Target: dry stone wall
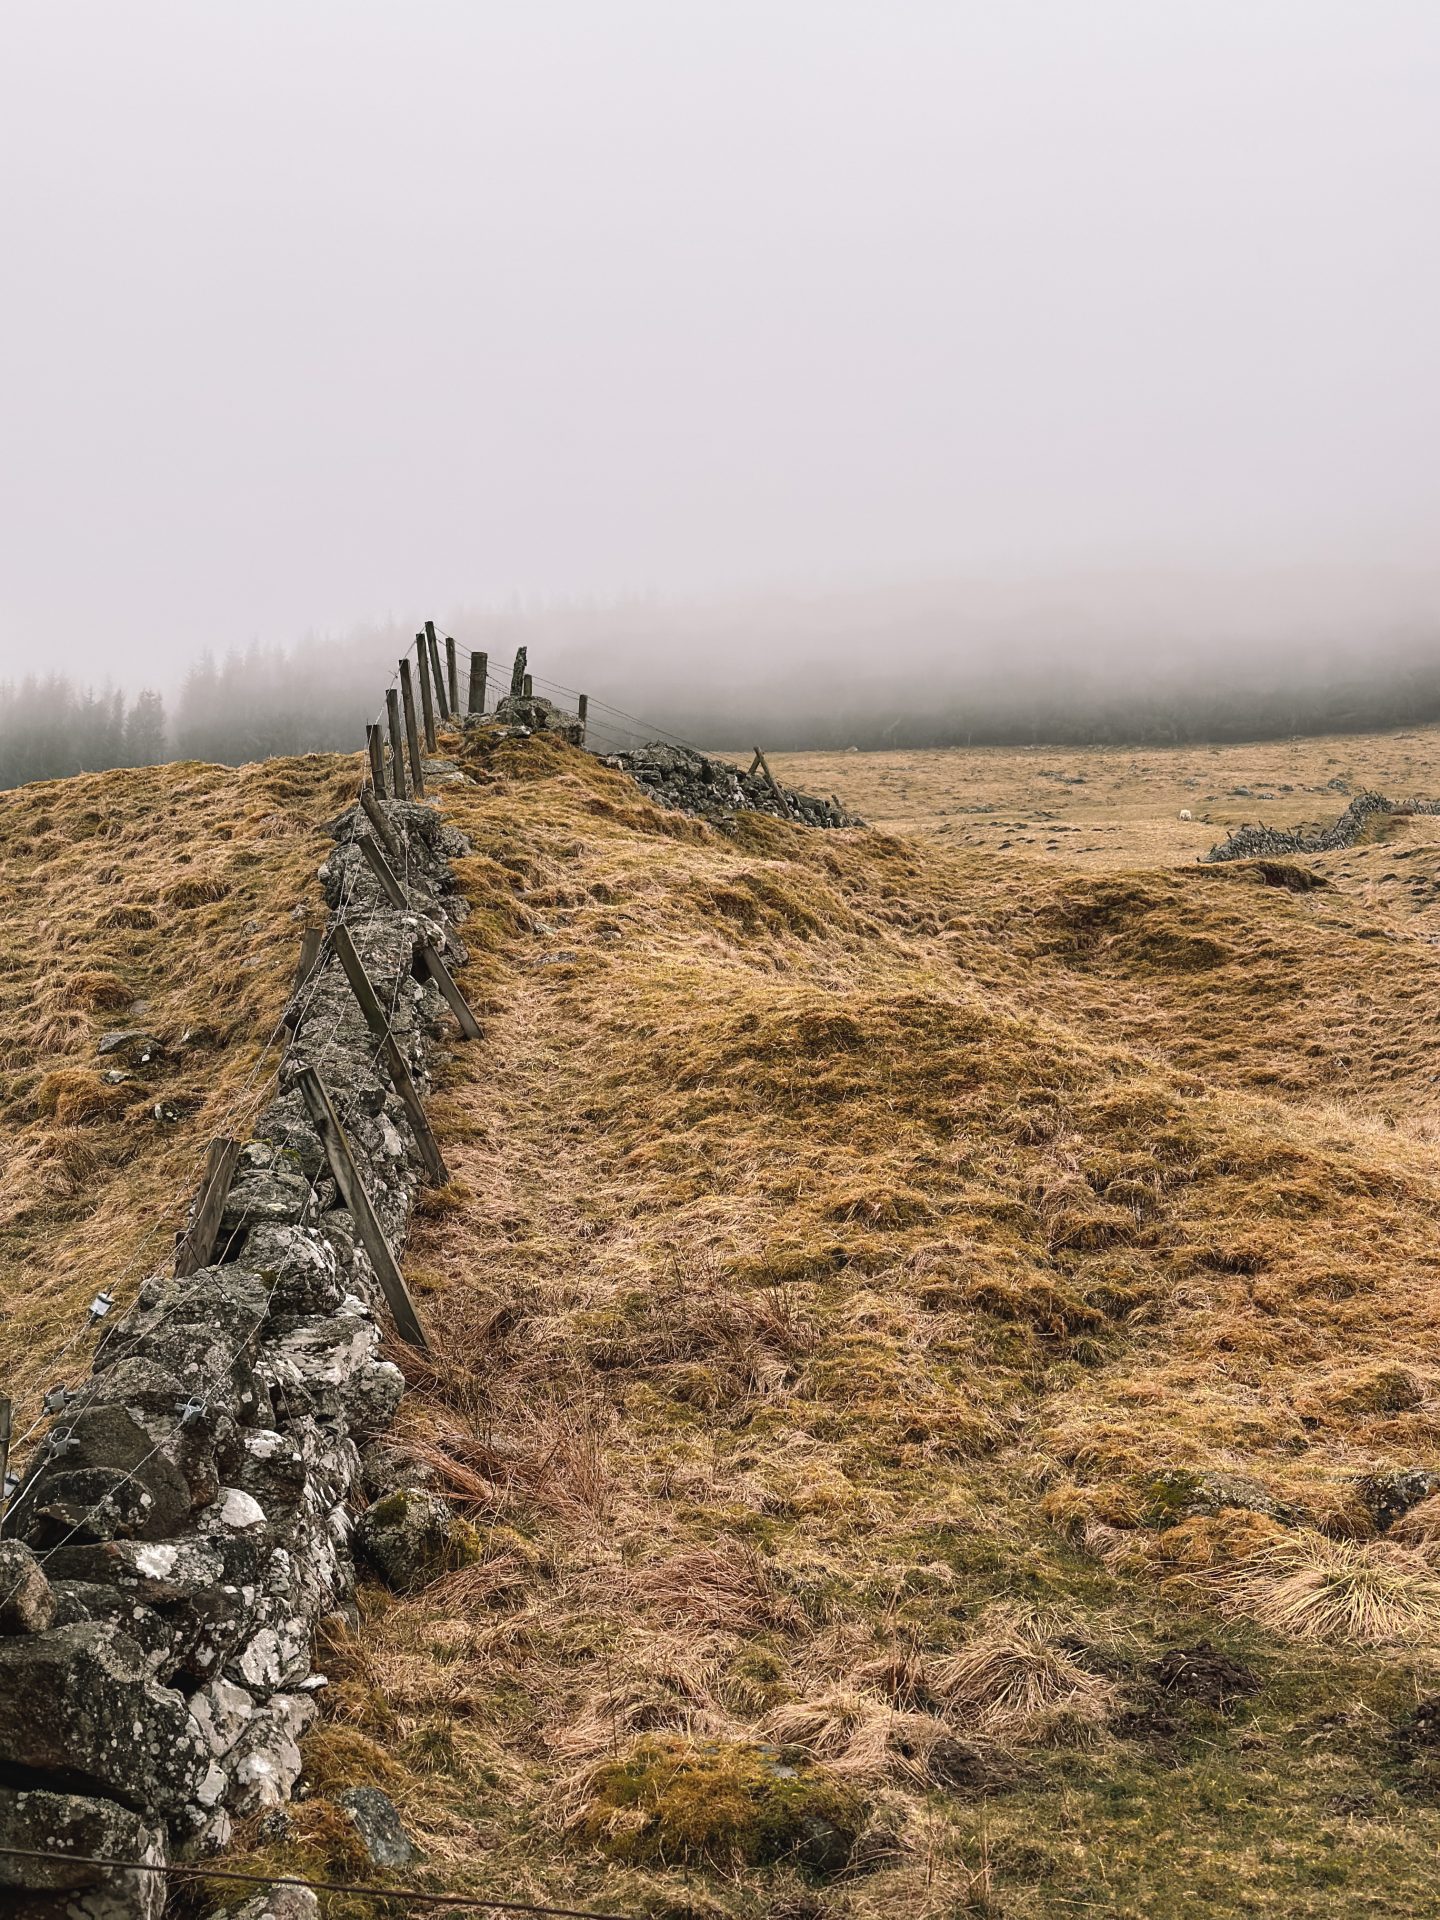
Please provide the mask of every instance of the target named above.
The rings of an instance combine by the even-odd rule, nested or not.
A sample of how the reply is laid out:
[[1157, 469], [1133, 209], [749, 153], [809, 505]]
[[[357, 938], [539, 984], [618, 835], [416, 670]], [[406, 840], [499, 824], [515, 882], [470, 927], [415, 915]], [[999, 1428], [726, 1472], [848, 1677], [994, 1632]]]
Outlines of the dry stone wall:
[[1334, 826], [1314, 835], [1262, 825], [1248, 825], [1239, 829], [1224, 842], [1212, 848], [1203, 858], [1209, 863], [1323, 853], [1347, 849], [1356, 845], [1369, 821], [1377, 815], [1407, 816], [1440, 814], [1440, 802], [1415, 800], [1396, 802], [1370, 791], [1356, 795]]
[[[243, 1149], [221, 1221], [218, 1262], [182, 1279], [157, 1272], [99, 1342], [90, 1377], [55, 1420], [9, 1507], [0, 1548], [0, 1848], [0, 1920], [154, 1920], [165, 1900], [165, 1875], [19, 1857], [20, 1851], [156, 1863], [214, 1853], [227, 1843], [233, 1819], [286, 1799], [301, 1769], [299, 1744], [325, 1680], [311, 1669], [316, 1625], [349, 1603], [354, 1588], [350, 1512], [365, 1479], [361, 1456], [394, 1417], [405, 1382], [381, 1353], [382, 1306], [376, 1280], [295, 1083], [303, 1066], [317, 1068], [338, 1111], [363, 1181], [392, 1248], [402, 1245], [422, 1167], [415, 1139], [339, 966], [330, 963], [296, 994], [293, 1039], [273, 1098]], [[385, 813], [404, 846], [405, 910], [389, 905], [355, 841], [367, 823], [353, 810], [332, 825], [337, 847], [320, 870], [331, 924], [345, 923], [421, 1092], [447, 1027], [443, 1001], [416, 964], [422, 941], [463, 960], [451, 858], [469, 849], [432, 808], [391, 801]]]

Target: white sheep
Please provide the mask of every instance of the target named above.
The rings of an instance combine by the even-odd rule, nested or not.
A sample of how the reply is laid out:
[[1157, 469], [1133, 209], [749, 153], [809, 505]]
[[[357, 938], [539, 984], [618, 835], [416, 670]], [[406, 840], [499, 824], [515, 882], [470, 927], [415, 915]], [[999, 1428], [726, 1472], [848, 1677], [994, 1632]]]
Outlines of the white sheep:
[[1193, 819], [1193, 812], [1188, 808], [1182, 808], [1179, 813], [1179, 819], [1183, 822], [1191, 822]]

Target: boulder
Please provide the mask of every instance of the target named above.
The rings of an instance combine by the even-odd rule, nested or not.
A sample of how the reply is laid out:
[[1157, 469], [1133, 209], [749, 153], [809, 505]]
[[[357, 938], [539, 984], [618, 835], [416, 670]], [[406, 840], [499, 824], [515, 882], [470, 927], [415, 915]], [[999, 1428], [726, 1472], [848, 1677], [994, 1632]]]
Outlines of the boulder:
[[410, 1866], [416, 1855], [416, 1848], [404, 1828], [397, 1808], [387, 1794], [372, 1786], [359, 1786], [343, 1790], [336, 1796], [337, 1802], [348, 1814], [355, 1827], [371, 1863], [377, 1868], [398, 1870]]
[[0, 1752], [9, 1766], [56, 1777], [81, 1788], [107, 1794], [146, 1815], [166, 1814], [184, 1805], [202, 1781], [210, 1761], [179, 1692], [155, 1684], [139, 1644], [110, 1623], [86, 1622], [51, 1629], [45, 1633], [0, 1640]]
[[1440, 1471], [1415, 1468], [1400, 1470], [1381, 1470], [1362, 1476], [1355, 1484], [1355, 1494], [1380, 1531], [1385, 1531], [1413, 1508], [1440, 1491]]
[[356, 1523], [356, 1542], [387, 1585], [399, 1592], [415, 1592], [445, 1573], [480, 1559], [480, 1542], [474, 1528], [454, 1514], [446, 1502], [434, 1493], [412, 1487], [398, 1490], [373, 1503]]
[[[146, 1824], [142, 1816], [109, 1800], [47, 1790], [0, 1787], [0, 1847], [62, 1855], [66, 1854], [135, 1860], [165, 1858], [161, 1830]], [[106, 1878], [105, 1870], [83, 1859], [52, 1861], [30, 1860], [0, 1851], [0, 1888], [63, 1892], [95, 1885]], [[163, 1876], [145, 1876], [160, 1881], [163, 1894]]]
[[47, 1577], [28, 1546], [17, 1540], [0, 1540], [0, 1634], [31, 1634], [45, 1631], [53, 1624], [56, 1610], [55, 1597]]

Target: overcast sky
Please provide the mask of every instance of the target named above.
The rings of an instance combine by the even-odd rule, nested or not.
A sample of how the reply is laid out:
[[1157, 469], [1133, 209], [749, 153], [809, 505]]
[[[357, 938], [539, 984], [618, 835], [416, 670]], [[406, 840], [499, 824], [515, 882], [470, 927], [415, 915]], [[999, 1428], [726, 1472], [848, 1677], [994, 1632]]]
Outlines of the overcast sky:
[[366, 0], [0, 0], [0, 671], [65, 660], [86, 673], [166, 679], [197, 650], [524, 594], [670, 593], [1105, 574], [1288, 572], [1312, 599], [1330, 573], [1364, 576], [1379, 614], [1440, 609], [1440, 247], [1440, 4], [1425, 0]]

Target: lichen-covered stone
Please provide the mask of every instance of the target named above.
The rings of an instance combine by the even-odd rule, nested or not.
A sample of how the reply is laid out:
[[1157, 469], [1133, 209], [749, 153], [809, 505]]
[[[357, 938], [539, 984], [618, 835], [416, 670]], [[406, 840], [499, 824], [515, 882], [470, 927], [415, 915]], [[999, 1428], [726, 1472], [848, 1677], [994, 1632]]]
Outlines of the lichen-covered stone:
[[408, 1487], [387, 1495], [368, 1508], [356, 1524], [356, 1542], [387, 1584], [399, 1592], [415, 1592], [447, 1572], [480, 1559], [481, 1543], [473, 1526], [456, 1516], [443, 1499], [431, 1492]]
[[8, 1766], [76, 1783], [147, 1814], [165, 1814], [183, 1805], [202, 1780], [209, 1761], [180, 1693], [155, 1684], [139, 1645], [110, 1623], [82, 1623], [0, 1641], [0, 1752]]
[[402, 1823], [398, 1809], [388, 1795], [374, 1786], [359, 1786], [343, 1790], [336, 1796], [337, 1802], [349, 1814], [372, 1866], [393, 1871], [408, 1867], [416, 1857], [416, 1850]]
[[39, 1565], [29, 1547], [17, 1540], [2, 1540], [0, 1544], [0, 1634], [30, 1634], [44, 1631], [54, 1623], [56, 1606], [55, 1597], [47, 1574]]

